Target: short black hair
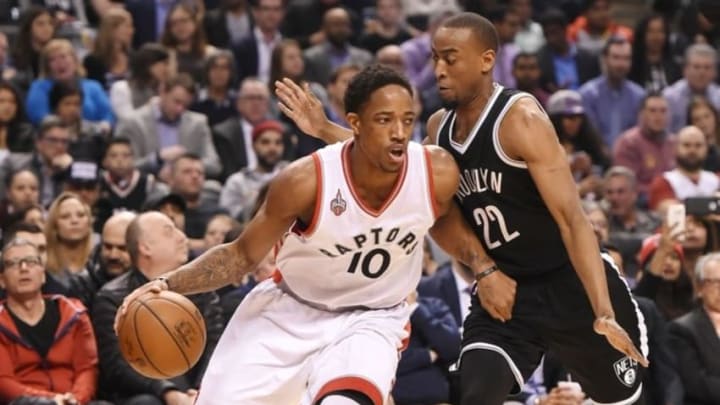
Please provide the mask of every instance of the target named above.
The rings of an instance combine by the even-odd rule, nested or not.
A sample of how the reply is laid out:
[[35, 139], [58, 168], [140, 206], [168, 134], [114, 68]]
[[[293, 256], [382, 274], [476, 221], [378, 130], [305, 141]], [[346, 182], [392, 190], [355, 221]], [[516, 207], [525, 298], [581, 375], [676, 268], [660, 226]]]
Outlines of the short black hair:
[[31, 170], [32, 169], [26, 168], [20, 168], [22, 169], [13, 170], [10, 174], [6, 176], [5, 181], [6, 190], [7, 189], [9, 189], [13, 183], [15, 179], [15, 177], [21, 173], [26, 172], [32, 174], [34, 178], [35, 177], [39, 184], [39, 179], [36, 173]]
[[484, 44], [487, 48], [497, 52], [499, 45], [499, 36], [492, 22], [486, 18], [474, 13], [468, 12], [462, 12], [446, 19], [441, 23], [440, 27], [459, 29], [468, 29], [472, 31], [478, 42]]
[[488, 20], [494, 23], [504, 21], [508, 13], [513, 12], [510, 8], [504, 5], [497, 5], [488, 10], [485, 14]]
[[562, 10], [555, 8], [550, 8], [545, 11], [539, 18], [539, 22], [543, 28], [550, 26], [559, 26], [565, 29], [568, 25], [568, 19], [566, 15]]
[[111, 146], [118, 145], [125, 145], [132, 148], [132, 146], [131, 142], [129, 138], [124, 136], [117, 136], [119, 137], [114, 137], [107, 141], [106, 152]]
[[640, 110], [644, 109], [647, 105], [648, 100], [652, 99], [653, 98], [660, 98], [665, 99], [662, 93], [658, 91], [652, 90], [654, 91], [650, 91], [642, 98], [640, 106]]
[[195, 83], [190, 75], [185, 73], [181, 73], [169, 78], [164, 85], [164, 91], [170, 91], [176, 87], [180, 87], [184, 89], [194, 97], [195, 93]]
[[57, 115], [51, 114], [46, 116], [41, 121], [36, 134], [38, 139], [42, 139], [47, 132], [53, 129], [57, 128], [68, 129], [68, 127]]
[[622, 37], [618, 36], [611, 36], [611, 37], [607, 39], [602, 49], [602, 54], [603, 56], [607, 56], [609, 52], [610, 47], [614, 45], [623, 45], [631, 43], [626, 39]]
[[374, 64], [365, 68], [358, 73], [349, 84], [344, 97], [344, 104], [347, 113], [359, 113], [359, 111], [369, 100], [372, 94], [377, 90], [388, 85], [395, 84], [407, 89], [410, 94], [413, 94], [412, 87], [407, 79], [401, 74], [390, 68], [378, 64]]
[[82, 100], [83, 96], [83, 92], [78, 82], [76, 81], [55, 81], [48, 95], [49, 104], [51, 111], [55, 112], [60, 103], [64, 98], [77, 95]]
[[32, 223], [24, 222], [17, 222], [10, 227], [4, 231], [4, 241], [8, 242], [13, 239], [17, 233], [24, 232], [32, 234], [40, 234], [45, 232], [37, 225]]

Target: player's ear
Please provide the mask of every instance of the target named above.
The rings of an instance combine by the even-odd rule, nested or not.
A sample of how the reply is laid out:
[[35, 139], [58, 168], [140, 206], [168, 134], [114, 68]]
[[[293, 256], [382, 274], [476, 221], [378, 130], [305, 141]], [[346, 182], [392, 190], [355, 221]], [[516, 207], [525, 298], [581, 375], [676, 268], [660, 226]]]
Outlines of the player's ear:
[[360, 131], [360, 118], [358, 114], [356, 113], [347, 113], [346, 115], [346, 119], [351, 128], [352, 132], [353, 130], [353, 135], [355, 136], [359, 135]]
[[496, 57], [496, 53], [493, 49], [488, 49], [481, 53], [480, 58], [480, 69], [482, 73], [490, 73], [495, 63]]

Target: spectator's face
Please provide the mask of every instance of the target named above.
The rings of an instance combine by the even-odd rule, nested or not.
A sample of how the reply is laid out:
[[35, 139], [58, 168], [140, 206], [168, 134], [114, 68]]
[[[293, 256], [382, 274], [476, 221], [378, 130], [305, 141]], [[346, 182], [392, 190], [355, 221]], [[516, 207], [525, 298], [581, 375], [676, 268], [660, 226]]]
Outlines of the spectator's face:
[[36, 247], [39, 256], [40, 256], [43, 268], [46, 264], [47, 260], [47, 241], [46, 237], [44, 233], [32, 233], [24, 231], [20, 231], [15, 234], [16, 238], [20, 238], [26, 240], [31, 243]]
[[217, 57], [208, 72], [208, 79], [209, 87], [216, 88], [227, 88], [230, 84], [232, 64], [228, 58], [222, 57]]
[[662, 18], [656, 18], [649, 21], [647, 26], [645, 42], [646, 48], [649, 51], [659, 52], [663, 49], [666, 39], [665, 24]]
[[698, 91], [704, 91], [715, 78], [716, 74], [715, 59], [709, 56], [699, 55], [691, 55], [688, 59], [684, 68], [684, 75], [691, 89]]
[[168, 61], [160, 61], [156, 62], [149, 67], [150, 74], [155, 81], [159, 83], [163, 83], [166, 82], [170, 75], [170, 67]]
[[568, 45], [566, 37], [566, 28], [560, 25], [547, 25], [543, 27], [546, 42], [550, 48], [556, 52], [564, 51]]
[[541, 73], [538, 62], [536, 57], [532, 56], [528, 57], [519, 57], [516, 62], [513, 68], [513, 75], [516, 80], [517, 86], [519, 88], [530, 89], [536, 87], [538, 84]]
[[275, 167], [282, 157], [284, 151], [283, 136], [281, 132], [273, 130], [268, 130], [261, 133], [253, 143], [253, 147], [255, 151], [259, 164], [266, 169], [270, 169]]
[[64, 128], [57, 127], [47, 130], [41, 138], [36, 141], [36, 148], [40, 156], [47, 161], [50, 161], [59, 156], [67, 153], [70, 136], [68, 130]]
[[33, 224], [37, 226], [41, 229], [45, 229], [45, 214], [43, 210], [38, 208], [34, 209], [28, 210], [22, 220], [27, 223]]
[[188, 11], [181, 7], [179, 7], [174, 10], [172, 14], [168, 16], [169, 20], [170, 31], [172, 35], [178, 43], [186, 43], [190, 42], [197, 28], [196, 22], [193, 16]]
[[352, 34], [351, 22], [348, 13], [343, 9], [337, 7], [326, 12], [323, 25], [324, 31], [329, 42], [336, 46], [340, 47], [345, 45]]
[[496, 27], [501, 44], [509, 43], [514, 41], [515, 36], [520, 29], [521, 25], [521, 21], [518, 15], [513, 12], [508, 11], [505, 16], [504, 20], [495, 23], [495, 27]]
[[131, 146], [126, 144], [114, 144], [108, 148], [103, 164], [104, 169], [109, 172], [111, 176], [122, 178], [129, 176], [134, 170], [134, 166], [132, 150]]
[[607, 179], [604, 185], [604, 197], [609, 205], [609, 213], [614, 216], [621, 218], [624, 218], [634, 211], [637, 197], [637, 192], [633, 189], [629, 180], [623, 176], [617, 175]]
[[607, 55], [603, 57], [605, 64], [608, 77], [615, 80], [621, 80], [626, 78], [630, 71], [631, 65], [632, 50], [630, 43], [626, 43], [622, 44], [616, 44], [609, 47]]
[[676, 147], [676, 161], [678, 166], [683, 169], [693, 172], [701, 170], [707, 157], [707, 141], [703, 133], [697, 127], [691, 126], [683, 129], [679, 132]]
[[173, 165], [173, 174], [170, 182], [173, 192], [189, 199], [193, 199], [200, 195], [205, 178], [203, 165], [201, 161], [187, 158], [179, 158]]
[[293, 45], [288, 45], [283, 49], [282, 56], [282, 71], [285, 76], [292, 78], [300, 78], [304, 73], [304, 62], [301, 49], [297, 46]]
[[563, 135], [570, 137], [575, 137], [579, 135], [582, 126], [583, 120], [583, 115], [579, 114], [574, 114], [572, 115], [568, 114], [564, 114], [561, 119], [561, 123], [563, 131], [564, 131]]
[[217, 217], [208, 222], [204, 237], [205, 247], [209, 249], [210, 248], [222, 244], [227, 234], [232, 228], [232, 223], [227, 217]]
[[661, 133], [666, 131], [668, 124], [668, 103], [663, 97], [652, 97], [647, 100], [643, 109], [641, 112], [641, 127], [652, 133]]
[[532, 16], [532, 6], [530, 0], [515, 0], [510, 3], [513, 11], [518, 17], [521, 22], [529, 21]]
[[329, 96], [331, 100], [340, 105], [343, 105], [344, 101], [343, 102], [346, 91], [349, 84], [359, 71], [352, 69], [348, 69], [339, 74], [335, 82], [329, 83], [327, 87]]
[[14, 176], [10, 185], [7, 191], [7, 197], [9, 202], [14, 209], [19, 210], [25, 209], [38, 203], [39, 195], [39, 186], [37, 177], [31, 172], [26, 170], [18, 173]]
[[685, 252], [694, 252], [698, 253], [703, 251], [707, 243], [708, 233], [707, 235], [707, 230], [701, 221], [691, 215], [686, 218], [686, 232], [684, 241], [682, 242], [683, 248]]
[[16, 99], [14, 95], [11, 90], [5, 89], [0, 89], [0, 124], [4, 124], [8, 123], [14, 119], [17, 113], [18, 108]]
[[158, 212], [160, 212], [167, 216], [179, 230], [184, 230], [185, 226], [185, 215], [183, 211], [179, 207], [174, 205], [170, 203], [166, 203], [159, 207], [158, 208]]
[[237, 102], [237, 107], [240, 115], [253, 125], [267, 118], [269, 112], [269, 108], [270, 96], [266, 85], [260, 82], [250, 81], [246, 81], [241, 87]]
[[44, 267], [40, 261], [37, 250], [32, 246], [17, 246], [9, 248], [2, 257], [4, 269], [0, 275], [0, 279], [2, 286], [6, 291], [8, 296], [16, 298], [32, 296], [40, 293], [41, 288], [45, 281], [45, 271]]
[[273, 32], [278, 30], [283, 20], [285, 13], [285, 9], [282, 0], [259, 0], [258, 6], [253, 8], [252, 11], [255, 23], [262, 31]]
[[690, 116], [691, 124], [699, 128], [705, 136], [708, 143], [712, 144], [716, 142], [717, 130], [717, 125], [715, 113], [710, 106], [704, 104], [692, 109]]
[[161, 93], [160, 102], [160, 106], [162, 113], [168, 121], [175, 121], [180, 119], [181, 115], [185, 112], [192, 101], [192, 94], [184, 88], [180, 86], [176, 86]]
[[77, 61], [71, 49], [65, 49], [63, 48], [48, 55], [48, 60], [49, 74], [52, 79], [58, 81], [65, 81], [73, 79], [77, 73]]
[[91, 229], [90, 218], [83, 203], [77, 199], [73, 198], [68, 198], [61, 203], [59, 207], [59, 213], [56, 226], [59, 238], [66, 242], [79, 242], [89, 236]]
[[716, 261], [711, 261], [706, 264], [703, 274], [704, 279], [700, 284], [700, 296], [705, 307], [711, 311], [716, 312], [720, 312], [720, 262]]
[[70, 125], [75, 124], [81, 120], [82, 114], [82, 100], [80, 94], [73, 94], [62, 98], [58, 104], [55, 113], [65, 124]]
[[[33, 43], [38, 44], [40, 48], [50, 41], [54, 35], [54, 30], [55, 32], [53, 21], [50, 14], [44, 13], [36, 17], [33, 21], [31, 25], [31, 35]], [[40, 50], [37, 47], [36, 50]]]
[[597, 238], [600, 243], [604, 243], [608, 241], [609, 237], [609, 226], [606, 215], [603, 211], [599, 209], [591, 210], [587, 215], [589, 220], [592, 226]]
[[154, 267], [167, 271], [172, 270], [187, 262], [188, 256], [188, 241], [186, 235], [165, 215], [161, 215], [154, 213], [147, 213], [142, 226], [142, 234], [140, 240], [140, 252], [150, 258]]
[[99, 183], [96, 182], [92, 183], [83, 183], [85, 182], [76, 184], [66, 183], [66, 190], [77, 194], [82, 202], [90, 207], [94, 207], [100, 197], [100, 190]]
[[682, 263], [677, 253], [673, 249], [673, 251], [666, 255], [665, 259], [662, 264], [661, 273], [661, 277], [665, 280], [670, 281], [674, 281], [678, 279], [680, 275], [682, 268]]
[[400, 24], [402, 17], [402, 10], [398, 0], [377, 0], [377, 9], [376, 11], [378, 19], [384, 24], [390, 26], [394, 26]]
[[132, 19], [128, 18], [123, 20], [115, 29], [114, 36], [115, 41], [130, 47], [134, 33], [134, 27]]
[[595, 0], [586, 13], [586, 17], [589, 25], [596, 28], [601, 29], [606, 29], [610, 23], [610, 10], [608, 2], [605, 0]]
[[396, 46], [389, 46], [379, 50], [377, 54], [377, 63], [385, 66], [390, 68], [394, 70], [400, 74], [404, 74], [406, 70], [403, 57], [402, 52], [400, 48]]
[[116, 276], [125, 273], [130, 267], [130, 257], [126, 249], [125, 234], [129, 223], [126, 221], [115, 221], [108, 224], [103, 228], [101, 248], [101, 261], [108, 273]]

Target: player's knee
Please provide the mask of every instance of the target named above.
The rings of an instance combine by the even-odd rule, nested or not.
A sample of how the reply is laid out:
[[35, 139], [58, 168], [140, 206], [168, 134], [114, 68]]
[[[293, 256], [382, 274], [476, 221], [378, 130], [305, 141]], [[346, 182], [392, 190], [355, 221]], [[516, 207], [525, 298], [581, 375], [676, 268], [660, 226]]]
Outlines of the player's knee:
[[348, 390], [332, 392], [322, 398], [316, 405], [374, 405], [372, 401], [366, 395], [357, 391]]
[[515, 378], [505, 358], [498, 353], [490, 350], [473, 350], [463, 354], [460, 369], [460, 395], [461, 405], [474, 405], [478, 404], [491, 405], [498, 405], [504, 402], [508, 394], [516, 384]]

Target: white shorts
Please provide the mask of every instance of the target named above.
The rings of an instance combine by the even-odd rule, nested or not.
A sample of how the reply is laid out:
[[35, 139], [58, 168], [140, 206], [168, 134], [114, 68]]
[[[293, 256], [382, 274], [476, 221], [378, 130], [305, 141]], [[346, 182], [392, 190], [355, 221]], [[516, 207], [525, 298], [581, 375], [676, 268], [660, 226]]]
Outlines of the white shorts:
[[375, 405], [385, 405], [393, 384], [400, 352], [409, 335], [410, 306], [403, 304], [390, 309], [376, 310], [357, 310], [345, 312], [329, 312], [313, 308], [299, 302], [285, 293], [270, 279], [258, 285], [243, 301], [234, 314], [218, 343], [203, 378], [196, 404], [201, 405], [222, 405], [231, 404], [254, 405], [313, 405], [329, 392], [344, 390], [358, 391], [368, 396]]

